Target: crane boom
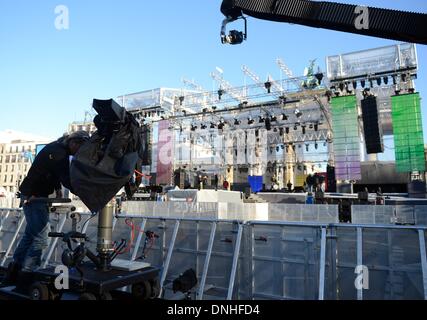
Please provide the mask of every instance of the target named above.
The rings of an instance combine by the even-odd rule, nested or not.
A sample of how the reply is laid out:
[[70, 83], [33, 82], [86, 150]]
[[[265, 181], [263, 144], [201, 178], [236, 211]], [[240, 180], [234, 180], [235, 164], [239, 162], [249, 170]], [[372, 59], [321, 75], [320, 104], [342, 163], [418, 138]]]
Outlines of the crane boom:
[[[427, 44], [427, 14], [353, 5], [336, 3], [324, 1], [296, 0], [222, 0], [221, 11], [226, 17], [223, 23], [222, 41], [236, 45], [246, 39], [246, 34], [233, 30], [228, 37], [224, 34], [225, 25], [240, 18], [244, 18], [243, 14], [265, 20], [298, 24], [312, 27], [321, 28], [358, 34], [414, 43]], [[360, 25], [362, 14], [364, 19], [363, 24]]]

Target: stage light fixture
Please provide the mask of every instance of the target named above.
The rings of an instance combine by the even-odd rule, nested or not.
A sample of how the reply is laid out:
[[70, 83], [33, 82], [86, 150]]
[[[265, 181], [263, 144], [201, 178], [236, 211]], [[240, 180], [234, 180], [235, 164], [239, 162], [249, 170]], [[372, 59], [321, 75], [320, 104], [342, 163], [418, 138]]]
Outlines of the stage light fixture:
[[316, 72], [315, 77], [318, 81], [319, 85], [321, 84], [324, 77], [324, 74], [320, 72], [318, 73], [317, 74]]
[[377, 85], [380, 86], [381, 86], [382, 82], [382, 78], [380, 77], [376, 79], [377, 81]]
[[301, 111], [297, 108], [295, 111], [295, 114], [297, 118], [299, 118], [303, 115]]
[[234, 125], [240, 125], [240, 121], [236, 118], [234, 120]]
[[388, 85], [389, 81], [389, 80], [388, 76], [384, 76], [383, 79], [384, 84], [387, 85]]
[[353, 81], [353, 82], [352, 84], [355, 91], [357, 88], [357, 81]]
[[255, 121], [250, 117], [248, 119], [248, 125], [250, 125], [254, 124]]
[[265, 126], [267, 131], [270, 131], [271, 129], [271, 121], [269, 117], [268, 116], [265, 120]]
[[184, 96], [180, 96], [179, 98], [180, 106], [182, 106], [185, 99], [185, 97]]
[[271, 89], [272, 85], [270, 81], [266, 81], [264, 85], [270, 95], [271, 92]]
[[286, 127], [285, 130], [286, 134], [289, 134], [290, 130], [289, 127]]
[[264, 123], [265, 122], [265, 118], [261, 116], [259, 116], [259, 123]]
[[361, 84], [362, 88], [365, 88], [366, 84], [366, 81], [365, 80], [361, 80]]
[[220, 89], [218, 91], [218, 99], [221, 100], [224, 93], [224, 90]]
[[288, 116], [284, 113], [282, 115], [282, 120], [287, 121], [288, 120]]

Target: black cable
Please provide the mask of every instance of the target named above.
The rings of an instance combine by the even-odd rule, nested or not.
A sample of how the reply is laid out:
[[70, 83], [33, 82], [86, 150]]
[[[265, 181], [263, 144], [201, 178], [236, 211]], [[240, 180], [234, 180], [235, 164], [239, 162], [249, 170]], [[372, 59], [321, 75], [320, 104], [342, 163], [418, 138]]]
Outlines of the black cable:
[[97, 215], [96, 211], [95, 213], [91, 213], [93, 214], [83, 223], [82, 229], [82, 233], [84, 229], [85, 231], [85, 227], [88, 222]]

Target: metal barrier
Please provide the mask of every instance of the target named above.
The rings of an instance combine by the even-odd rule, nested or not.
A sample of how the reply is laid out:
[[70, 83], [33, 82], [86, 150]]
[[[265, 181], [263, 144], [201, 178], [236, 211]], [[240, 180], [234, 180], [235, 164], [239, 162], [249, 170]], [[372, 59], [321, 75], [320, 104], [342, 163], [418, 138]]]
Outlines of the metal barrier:
[[[375, 299], [427, 299], [426, 226], [406, 226], [276, 221], [253, 221], [214, 219], [208, 217], [197, 208], [190, 209], [186, 206], [162, 205], [167, 213], [156, 212], [157, 216], [121, 213], [121, 218], [115, 220], [114, 231], [115, 240], [130, 239], [131, 229], [128, 224], [133, 222], [135, 234], [134, 243], [121, 258], [135, 261], [141, 259], [161, 268], [161, 284], [162, 296], [166, 299], [174, 298], [171, 288], [172, 280], [191, 267], [197, 272], [199, 282], [192, 294], [194, 299]], [[25, 226], [25, 220], [21, 210], [5, 209], [0, 211], [0, 264], [4, 267], [9, 260]], [[63, 246], [61, 242], [52, 240], [43, 257], [43, 266], [59, 264]], [[97, 218], [89, 220], [90, 213], [83, 213], [78, 227], [95, 241]], [[66, 215], [51, 214], [51, 227], [57, 231], [67, 231], [72, 227]], [[357, 266], [365, 266], [368, 273], [365, 285], [369, 284], [369, 289], [355, 286]], [[155, 232], [160, 237], [153, 243], [147, 242], [141, 230]], [[183, 217], [191, 210], [191, 217]], [[130, 219], [126, 225], [125, 218]]]
[[395, 206], [389, 205], [353, 205], [351, 209], [352, 211], [352, 223], [369, 224], [397, 224], [420, 225], [427, 225], [427, 205], [399, 205]]

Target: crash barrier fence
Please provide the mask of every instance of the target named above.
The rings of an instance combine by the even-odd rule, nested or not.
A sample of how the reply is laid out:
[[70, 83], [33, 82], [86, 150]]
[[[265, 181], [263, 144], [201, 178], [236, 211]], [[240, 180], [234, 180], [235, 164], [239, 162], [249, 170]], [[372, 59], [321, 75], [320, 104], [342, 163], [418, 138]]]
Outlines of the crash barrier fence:
[[382, 205], [378, 206], [370, 205], [352, 205], [351, 209], [352, 219], [352, 223], [367, 224], [399, 224], [422, 225], [427, 225], [427, 205], [399, 205], [395, 206], [391, 205]]
[[[196, 271], [198, 283], [191, 294], [194, 299], [351, 299], [427, 299], [426, 226], [372, 225], [277, 221], [249, 221], [186, 217], [172, 217], [168, 214], [155, 216], [121, 212], [114, 220], [114, 240], [134, 238], [129, 248], [120, 258], [132, 261], [144, 261], [160, 268], [161, 296], [167, 299], [176, 299], [170, 287], [173, 280], [190, 268]], [[25, 227], [25, 217], [20, 209], [1, 209], [0, 214], [0, 263], [3, 267], [8, 263]], [[78, 230], [86, 233], [92, 241], [86, 243], [92, 250], [96, 247], [97, 217], [90, 219], [90, 213], [80, 213], [81, 219], [78, 224]], [[61, 255], [64, 245], [59, 239], [52, 239], [43, 256], [43, 266], [61, 264]], [[58, 232], [70, 231], [72, 222], [68, 215], [56, 212], [51, 214], [51, 229]], [[143, 231], [152, 231], [159, 237], [154, 240], [148, 239]]]

